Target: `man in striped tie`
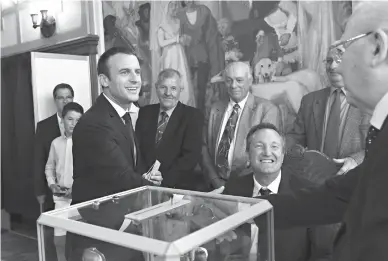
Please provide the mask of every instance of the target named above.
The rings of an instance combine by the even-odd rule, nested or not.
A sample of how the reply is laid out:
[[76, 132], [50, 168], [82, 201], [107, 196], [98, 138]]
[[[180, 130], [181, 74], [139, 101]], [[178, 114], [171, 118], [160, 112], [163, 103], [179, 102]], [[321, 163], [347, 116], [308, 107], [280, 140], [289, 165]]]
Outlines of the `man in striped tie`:
[[204, 182], [198, 176], [194, 174], [194, 169], [198, 165], [201, 153], [201, 147], [203, 123], [203, 117], [200, 110], [186, 105], [179, 101], [182, 89], [181, 80], [181, 74], [176, 70], [170, 68], [164, 70], [159, 73], [155, 88], [160, 103], [145, 106], [140, 109], [136, 129], [136, 133], [138, 140], [141, 155], [146, 167], [150, 168], [157, 160], [161, 163], [160, 170], [163, 174], [163, 179], [162, 186], [183, 189], [197, 190]]
[[299, 144], [310, 150], [316, 150], [325, 154], [343, 167], [336, 174], [340, 175], [344, 174], [358, 165], [363, 161], [364, 157], [365, 140], [369, 126], [370, 116], [349, 104], [346, 99], [347, 93], [344, 87], [343, 77], [337, 71], [339, 64], [333, 51], [329, 50], [325, 60], [327, 76], [330, 82], [330, 86], [320, 90], [309, 93], [302, 98], [301, 104], [298, 115], [291, 130], [287, 135], [287, 148], [289, 149], [295, 144]]

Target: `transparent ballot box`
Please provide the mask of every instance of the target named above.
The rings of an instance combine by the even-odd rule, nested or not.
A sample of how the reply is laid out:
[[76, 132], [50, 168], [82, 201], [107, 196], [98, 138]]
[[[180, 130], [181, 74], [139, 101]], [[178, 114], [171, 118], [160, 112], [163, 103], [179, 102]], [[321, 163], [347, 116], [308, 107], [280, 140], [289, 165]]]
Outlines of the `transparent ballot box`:
[[[260, 261], [274, 261], [273, 224], [273, 210], [271, 204], [265, 200], [232, 196], [147, 186], [81, 203], [64, 208], [43, 213], [39, 218], [37, 222], [40, 261], [50, 261], [49, 255], [60, 247], [64, 249], [67, 261], [153, 261], [162, 260], [185, 261], [235, 261], [239, 260]], [[65, 246], [53, 245], [54, 238], [65, 234]]]

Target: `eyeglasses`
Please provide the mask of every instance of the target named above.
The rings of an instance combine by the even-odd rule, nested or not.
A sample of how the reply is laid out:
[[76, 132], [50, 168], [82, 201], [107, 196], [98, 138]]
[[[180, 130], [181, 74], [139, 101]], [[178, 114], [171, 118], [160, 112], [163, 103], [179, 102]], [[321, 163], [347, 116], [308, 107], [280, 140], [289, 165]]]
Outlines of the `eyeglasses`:
[[367, 36], [371, 34], [373, 32], [369, 32], [367, 33], [358, 35], [349, 39], [341, 41], [337, 43], [330, 46], [329, 49], [329, 55], [327, 55], [331, 58], [326, 58], [324, 61], [328, 67], [334, 61], [338, 64], [340, 64], [342, 60], [342, 57], [347, 48], [353, 43], [357, 40], [358, 40]]

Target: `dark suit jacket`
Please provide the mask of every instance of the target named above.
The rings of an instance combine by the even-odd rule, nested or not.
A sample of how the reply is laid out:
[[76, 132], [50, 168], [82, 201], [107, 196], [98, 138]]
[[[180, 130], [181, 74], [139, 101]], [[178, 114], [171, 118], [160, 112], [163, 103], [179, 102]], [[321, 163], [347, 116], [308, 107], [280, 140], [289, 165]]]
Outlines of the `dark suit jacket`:
[[53, 140], [61, 135], [57, 117], [57, 114], [55, 114], [37, 123], [37, 127], [35, 136], [34, 153], [34, 180], [35, 192], [36, 196], [42, 195], [46, 195], [46, 199], [44, 206], [44, 210], [48, 210], [54, 208], [51, 190], [48, 187], [45, 172], [45, 166], [47, 162], [51, 144]]
[[[271, 123], [278, 127], [280, 124], [280, 114], [278, 108], [269, 101], [262, 98], [256, 97], [251, 94], [249, 94], [244, 108], [240, 116], [239, 124], [236, 130], [236, 140], [233, 155], [233, 162], [231, 169], [236, 169], [242, 166], [246, 166], [247, 159], [246, 148], [246, 137], [251, 127], [263, 122]], [[221, 130], [222, 121], [229, 102], [229, 100], [220, 101], [212, 105], [208, 122], [204, 129], [204, 142], [202, 150], [203, 170], [206, 177], [213, 187], [218, 188], [224, 185], [225, 181], [221, 179], [217, 173], [215, 165], [216, 149], [218, 138], [222, 135]]]
[[[330, 92], [330, 87], [309, 93], [302, 98], [301, 105], [297, 117], [291, 130], [287, 135], [287, 147], [289, 148], [296, 143], [308, 148], [310, 150], [316, 150], [321, 151], [321, 147], [323, 136], [323, 127], [326, 107]], [[364, 158], [365, 140], [369, 126], [370, 116], [361, 112], [360, 110], [352, 106], [350, 106], [347, 114], [343, 132], [343, 136], [339, 148], [339, 158], [352, 157], [359, 165]]]
[[118, 114], [105, 97], [101, 94], [94, 105], [84, 114], [76, 126], [73, 133], [73, 176], [74, 180], [73, 187], [73, 201], [77, 202], [89, 200], [100, 197], [150, 184], [140, 176], [144, 173], [144, 168], [141, 167], [141, 159], [138, 147], [137, 150], [137, 163], [135, 164], [130, 134], [127, 128]]
[[280, 228], [287, 228], [302, 225], [317, 225], [344, 222], [338, 234], [334, 250], [334, 260], [345, 261], [387, 260], [388, 254], [388, 209], [387, 205], [388, 191], [387, 186], [388, 182], [387, 167], [388, 139], [388, 128], [386, 120], [380, 132], [370, 147], [368, 156], [361, 165], [350, 171], [345, 175], [337, 176], [329, 180], [323, 185], [316, 189], [300, 190], [292, 197], [285, 195], [271, 195], [266, 197], [274, 207], [275, 227]]
[[156, 159], [161, 163], [159, 170], [161, 171], [163, 178], [162, 186], [183, 189], [196, 190], [190, 184], [186, 184], [185, 180], [189, 180], [191, 175], [193, 175], [193, 171], [199, 162], [201, 156], [202, 140], [203, 118], [202, 113], [197, 109], [183, 104], [179, 102], [175, 108], [169, 120], [159, 145], [155, 147], [155, 140], [160, 110], [160, 104], [155, 104], [146, 106], [140, 109], [139, 116], [136, 127], [136, 133], [141, 154], [145, 166], [148, 170], [154, 163]]
[[[315, 227], [311, 228], [305, 227], [298, 227], [300, 228], [279, 229], [275, 229], [275, 235], [274, 239], [275, 247], [275, 260], [278, 261], [316, 261], [331, 260], [332, 254], [332, 239], [335, 235], [335, 231], [321, 227]], [[254, 187], [253, 174], [252, 172], [248, 172], [248, 174], [243, 176], [233, 175], [227, 182], [223, 194], [247, 197], [252, 197]], [[299, 189], [312, 186], [312, 183], [298, 176], [294, 175], [287, 170], [283, 168], [281, 180], [279, 187], [278, 193], [283, 194], [290, 194]]]

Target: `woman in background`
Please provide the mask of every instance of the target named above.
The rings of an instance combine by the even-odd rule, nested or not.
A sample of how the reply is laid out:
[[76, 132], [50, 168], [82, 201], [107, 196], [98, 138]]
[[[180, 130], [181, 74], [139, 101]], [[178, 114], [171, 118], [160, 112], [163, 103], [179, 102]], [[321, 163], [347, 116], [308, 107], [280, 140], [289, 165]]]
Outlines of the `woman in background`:
[[[171, 1], [165, 5], [163, 18], [161, 23], [157, 30], [157, 41], [161, 51], [159, 72], [167, 68], [171, 68], [180, 72], [181, 76], [181, 85], [183, 89], [180, 96], [180, 101], [185, 104], [194, 107], [196, 106], [195, 102], [195, 98], [188, 65], [184, 50], [183, 45], [188, 43], [191, 39], [185, 35], [180, 35], [180, 22], [177, 18], [176, 15], [179, 2]], [[157, 97], [154, 88], [152, 88], [151, 95], [151, 103], [158, 103]]]

